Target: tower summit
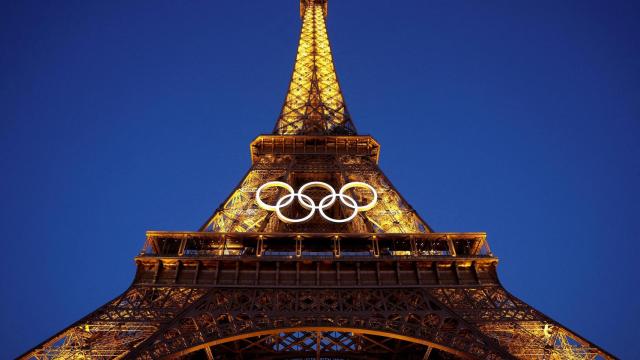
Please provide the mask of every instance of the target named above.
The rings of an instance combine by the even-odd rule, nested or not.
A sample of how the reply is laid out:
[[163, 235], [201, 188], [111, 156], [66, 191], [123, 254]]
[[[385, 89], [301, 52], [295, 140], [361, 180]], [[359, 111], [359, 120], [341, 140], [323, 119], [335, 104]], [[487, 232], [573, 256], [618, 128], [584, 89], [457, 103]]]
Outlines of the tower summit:
[[351, 120], [336, 74], [326, 28], [325, 20], [327, 13], [327, 0], [302, 0], [300, 6], [300, 12], [302, 20], [302, 26], [295, 64], [289, 87], [282, 110], [274, 129], [274, 134], [285, 135], [322, 135], [337, 134], [352, 135], [356, 133], [355, 127]]
[[497, 276], [498, 260], [490, 250], [485, 233], [435, 233], [399, 193], [377, 165], [381, 146], [370, 136], [357, 135], [336, 76], [325, 25], [327, 0], [302, 0], [301, 5], [302, 28], [293, 74], [282, 110], [272, 134], [258, 136], [250, 145], [252, 164], [245, 177], [196, 232], [148, 231], [142, 252], [135, 258], [137, 269], [133, 283], [122, 294], [25, 353], [20, 359], [392, 359], [613, 359], [611, 355], [504, 290]]

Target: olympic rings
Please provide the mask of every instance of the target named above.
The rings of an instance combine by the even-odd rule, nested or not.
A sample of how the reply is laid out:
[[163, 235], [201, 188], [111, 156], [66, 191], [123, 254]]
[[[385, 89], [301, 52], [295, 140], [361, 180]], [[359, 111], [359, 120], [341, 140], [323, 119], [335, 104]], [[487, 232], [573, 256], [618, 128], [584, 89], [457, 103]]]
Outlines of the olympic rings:
[[[311, 219], [317, 210], [325, 220], [336, 223], [343, 223], [351, 221], [356, 217], [359, 211], [366, 211], [372, 209], [376, 204], [378, 199], [378, 195], [375, 189], [369, 184], [362, 182], [350, 182], [341, 187], [337, 194], [333, 187], [326, 183], [318, 181], [309, 182], [300, 187], [297, 194], [289, 184], [279, 181], [271, 181], [260, 186], [257, 190], [255, 195], [257, 204], [263, 209], [270, 211], [275, 211], [280, 220], [287, 223], [300, 223], [305, 222]], [[335, 203], [338, 198], [343, 205], [352, 209], [352, 213], [346, 219], [335, 219], [327, 215], [325, 211]], [[278, 199], [275, 205], [266, 204], [261, 198], [261, 194], [263, 190], [275, 187], [280, 187], [289, 193]], [[354, 198], [345, 194], [346, 191], [355, 188], [363, 188], [368, 190], [372, 193], [373, 197], [371, 201], [365, 205], [359, 206]], [[303, 217], [298, 219], [293, 219], [286, 216], [282, 213], [282, 208], [290, 206], [296, 197], [301, 207], [302, 207], [310, 212]], [[313, 199], [303, 192], [311, 188], [320, 188], [331, 192], [321, 199], [317, 206]]]

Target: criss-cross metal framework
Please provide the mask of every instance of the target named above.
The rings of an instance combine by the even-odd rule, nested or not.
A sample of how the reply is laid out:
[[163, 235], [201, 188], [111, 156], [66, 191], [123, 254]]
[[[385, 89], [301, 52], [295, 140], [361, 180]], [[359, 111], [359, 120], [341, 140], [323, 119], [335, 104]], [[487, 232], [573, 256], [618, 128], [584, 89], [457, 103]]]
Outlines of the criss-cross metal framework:
[[[513, 296], [502, 287], [497, 276], [497, 258], [492, 254], [484, 233], [435, 233], [400, 194], [378, 166], [380, 145], [371, 137], [356, 135], [336, 78], [325, 26], [327, 1], [305, 0], [301, 1], [302, 31], [292, 81], [273, 135], [261, 135], [251, 143], [252, 166], [238, 186], [197, 232], [148, 232], [143, 251], [136, 257], [137, 271], [132, 285], [121, 295], [24, 354], [21, 359], [365, 359], [613, 359], [612, 355]], [[369, 184], [378, 196], [376, 206], [355, 215], [352, 221], [337, 223], [316, 216], [302, 223], [286, 223], [256, 203], [256, 189], [270, 181], [281, 181], [296, 189], [305, 183], [322, 181], [337, 190], [351, 181]], [[340, 204], [324, 211], [334, 219], [347, 219], [353, 210]], [[265, 203], [274, 204], [285, 195], [282, 188], [272, 187], [261, 195]], [[359, 204], [371, 202], [372, 193], [353, 187], [347, 195]], [[304, 193], [317, 205], [328, 192], [324, 188], [312, 188]], [[290, 218], [304, 217], [309, 210], [295, 204], [284, 210]]]
[[275, 127], [274, 134], [285, 135], [316, 134], [355, 134], [356, 130], [348, 111], [338, 82], [326, 29], [325, 18], [327, 14], [327, 5], [326, 1], [301, 1], [301, 7], [302, 29], [294, 68], [289, 87], [282, 110]]

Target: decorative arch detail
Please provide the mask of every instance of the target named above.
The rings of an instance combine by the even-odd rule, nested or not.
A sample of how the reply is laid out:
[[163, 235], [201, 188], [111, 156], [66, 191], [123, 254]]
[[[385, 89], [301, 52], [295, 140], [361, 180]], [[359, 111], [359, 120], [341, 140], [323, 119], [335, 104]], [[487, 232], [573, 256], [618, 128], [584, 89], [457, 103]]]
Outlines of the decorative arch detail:
[[[279, 354], [281, 356], [302, 356], [317, 352], [321, 357], [341, 355], [341, 357], [361, 357], [378, 351], [381, 356], [387, 355], [394, 350], [383, 341], [379, 341], [379, 338], [395, 340], [404, 343], [407, 350], [414, 351], [420, 349], [425, 352], [437, 349], [451, 355], [451, 359], [471, 359], [475, 357], [451, 348], [422, 339], [401, 335], [394, 333], [367, 329], [353, 328], [311, 327], [297, 327], [257, 331], [253, 333], [246, 333], [215, 340], [171, 354], [169, 358], [177, 358], [201, 350], [218, 355], [215, 350], [222, 349], [221, 345], [255, 338], [248, 346], [252, 347], [259, 346], [272, 351], [271, 355]], [[394, 345], [396, 351], [399, 345]], [[419, 345], [414, 348], [410, 345]], [[419, 354], [421, 359], [423, 354]]]
[[273, 334], [311, 331], [367, 334], [392, 338], [439, 349], [463, 358], [502, 359], [513, 358], [489, 338], [434, 299], [428, 292], [418, 288], [354, 289], [236, 289], [213, 289], [179, 316], [133, 350], [127, 358], [146, 359], [171, 358], [198, 350], [245, 338]]

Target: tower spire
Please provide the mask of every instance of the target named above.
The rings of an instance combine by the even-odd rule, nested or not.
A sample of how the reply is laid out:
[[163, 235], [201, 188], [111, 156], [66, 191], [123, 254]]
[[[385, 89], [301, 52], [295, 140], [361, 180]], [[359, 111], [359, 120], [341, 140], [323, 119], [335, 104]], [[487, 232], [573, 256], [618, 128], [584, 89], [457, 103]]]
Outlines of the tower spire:
[[118, 359], [295, 359], [399, 358], [409, 360], [428, 359], [555, 359], [611, 360], [615, 358], [507, 292], [497, 277], [497, 259], [490, 250], [485, 233], [435, 233], [401, 195], [378, 166], [380, 145], [370, 136], [356, 135], [338, 85], [325, 28], [326, 0], [302, 0], [301, 5], [303, 24], [298, 53], [289, 91], [273, 135], [259, 135], [250, 145], [252, 166], [235, 189], [197, 232], [149, 231], [143, 250], [135, 259], [137, 271], [131, 286], [121, 295], [24, 354], [20, 360], [83, 359], [113, 360]]
[[324, 135], [335, 134], [352, 135], [357, 133], [348, 111], [342, 94], [336, 74], [326, 29], [325, 19], [327, 14], [327, 0], [301, 0], [300, 9], [302, 21], [302, 28], [293, 73], [283, 107], [276, 124], [273, 134], [286, 135]]

